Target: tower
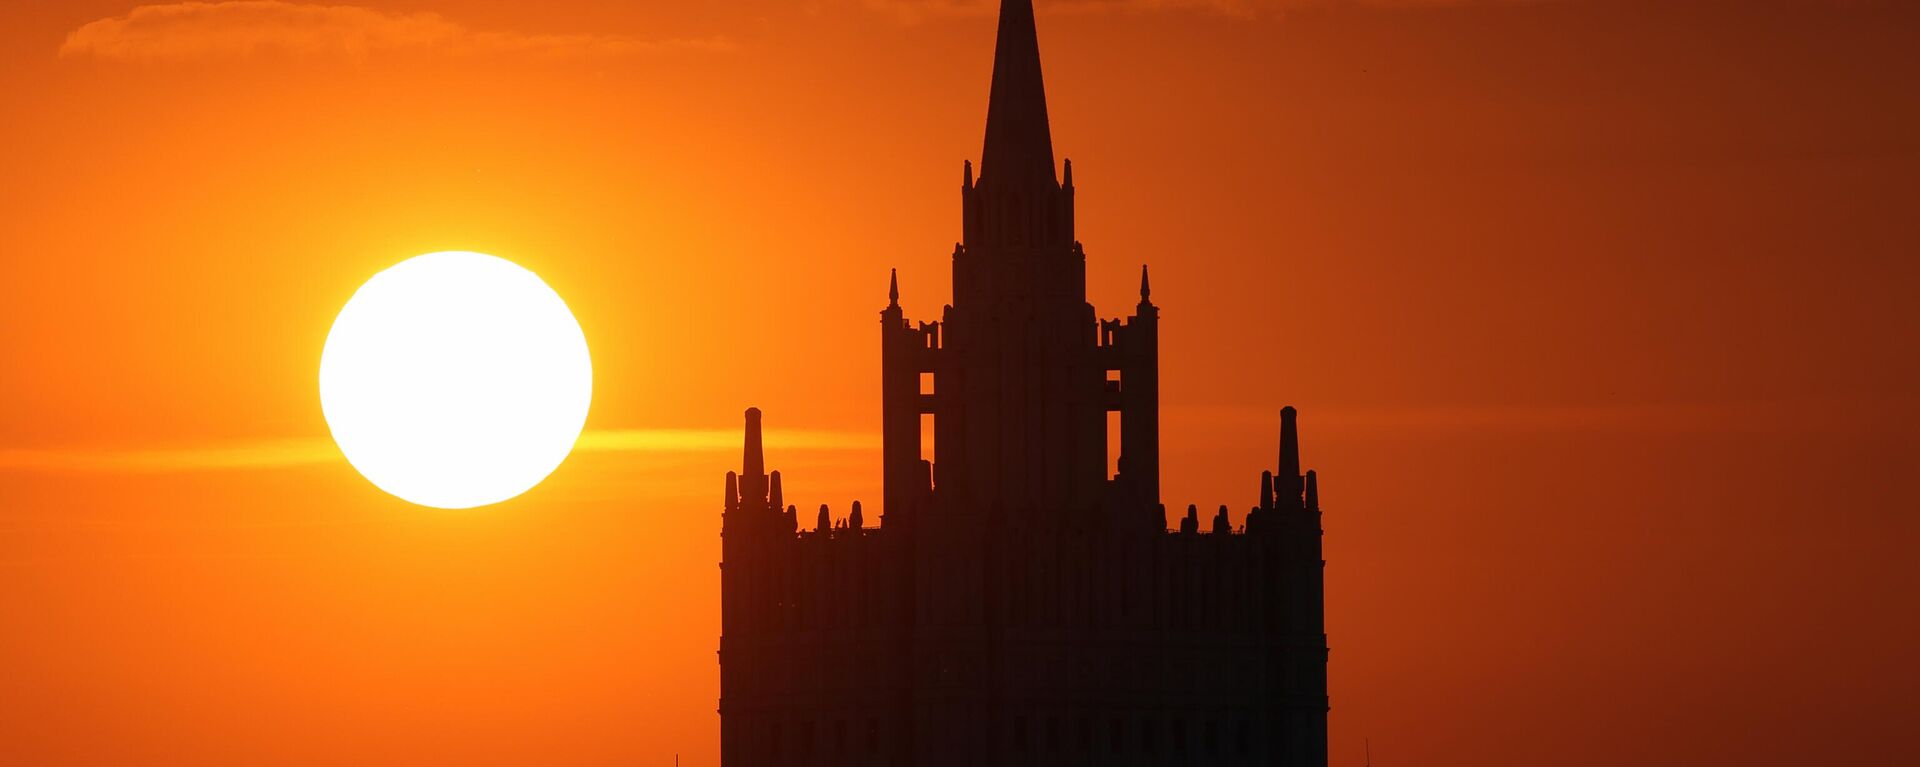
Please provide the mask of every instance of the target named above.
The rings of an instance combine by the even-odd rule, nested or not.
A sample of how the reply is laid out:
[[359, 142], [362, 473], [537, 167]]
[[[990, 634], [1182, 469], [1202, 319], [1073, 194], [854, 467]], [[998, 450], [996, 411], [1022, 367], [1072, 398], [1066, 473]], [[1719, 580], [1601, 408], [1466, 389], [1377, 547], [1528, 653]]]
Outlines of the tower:
[[[1160, 498], [1158, 349], [1159, 314], [1144, 265], [1137, 304], [1125, 319], [1100, 319], [1086, 299], [1087, 254], [1075, 235], [1073, 164], [1055, 165], [1033, 10], [1030, 0], [1002, 2], [980, 170], [962, 163], [961, 237], [952, 254], [953, 297], [937, 321], [913, 322], [899, 301], [899, 273], [891, 274], [880, 321], [883, 485], [878, 527], [868, 527], [858, 500], [839, 518], [824, 503], [807, 531], [763, 458], [760, 411], [748, 410], [741, 472], [727, 476], [723, 523], [721, 678], [722, 761], [727, 765], [1326, 765], [1327, 696], [1318, 476], [1300, 471], [1297, 413], [1282, 410], [1279, 461], [1262, 476], [1258, 499], [1237, 530], [1223, 505], [1204, 532], [1195, 505], [1171, 531]], [[1119, 413], [1119, 459], [1107, 466], [1107, 413]], [[931, 420], [933, 454], [922, 453], [923, 423]]]
[[[890, 510], [915, 497], [919, 471], [919, 415], [933, 415], [934, 442], [930, 476], [950, 504], [935, 513], [998, 508], [1040, 514], [1059, 524], [1089, 524], [1103, 505], [1146, 509], [1158, 505], [1157, 402], [1157, 309], [1150, 303], [1144, 267], [1140, 302], [1133, 318], [1099, 322], [1086, 299], [1086, 253], [1075, 237], [1072, 163], [1057, 177], [1032, 5], [1019, 0], [1002, 4], [979, 175], [964, 163], [961, 189], [962, 241], [955, 245], [952, 263], [953, 299], [938, 322], [910, 325], [897, 303], [897, 284], [890, 286], [889, 305], [882, 313], [883, 388], [886, 500]], [[1121, 412], [1121, 456], [1117, 488], [1107, 464], [1106, 412]]]

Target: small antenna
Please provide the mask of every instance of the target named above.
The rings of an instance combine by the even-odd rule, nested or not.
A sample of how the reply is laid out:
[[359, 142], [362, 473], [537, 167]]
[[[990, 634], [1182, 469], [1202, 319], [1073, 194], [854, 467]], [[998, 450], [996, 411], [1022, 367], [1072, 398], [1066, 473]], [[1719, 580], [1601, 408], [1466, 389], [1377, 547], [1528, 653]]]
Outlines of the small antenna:
[[1363, 742], [1365, 747], [1366, 757], [1366, 767], [1371, 767], [1370, 748], [1370, 738], [1363, 738]]

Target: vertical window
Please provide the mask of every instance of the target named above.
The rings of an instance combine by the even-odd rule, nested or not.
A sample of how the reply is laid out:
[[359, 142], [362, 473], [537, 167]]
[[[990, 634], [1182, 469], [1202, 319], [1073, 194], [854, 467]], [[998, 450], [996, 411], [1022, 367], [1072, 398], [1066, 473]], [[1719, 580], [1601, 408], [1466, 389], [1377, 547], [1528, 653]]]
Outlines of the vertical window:
[[920, 414], [919, 437], [920, 441], [919, 450], [919, 459], [930, 461], [934, 460], [935, 440], [935, 415], [931, 413]]
[[1122, 448], [1121, 433], [1121, 411], [1106, 411], [1106, 446], [1107, 474], [1110, 478], [1121, 470], [1119, 463]]
[[[922, 460], [933, 461], [935, 438], [935, 417], [933, 413], [920, 413], [919, 418], [919, 446], [918, 457]], [[918, 373], [918, 392], [921, 396], [916, 398], [915, 407], [919, 407], [921, 399], [928, 398], [936, 392], [935, 374], [931, 372]]]

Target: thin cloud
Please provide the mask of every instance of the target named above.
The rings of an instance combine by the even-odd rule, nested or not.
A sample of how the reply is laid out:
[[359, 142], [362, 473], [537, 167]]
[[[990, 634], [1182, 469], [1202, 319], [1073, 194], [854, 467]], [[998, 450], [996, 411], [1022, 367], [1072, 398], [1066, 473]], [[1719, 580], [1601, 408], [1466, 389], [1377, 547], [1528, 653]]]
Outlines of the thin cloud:
[[0, 449], [0, 470], [39, 472], [108, 473], [162, 473], [186, 471], [276, 468], [320, 464], [344, 459], [330, 440], [285, 439], [236, 444], [168, 448], [136, 449]]
[[[344, 456], [329, 438], [306, 438], [167, 448], [115, 449], [86, 448], [64, 449], [0, 449], [0, 471], [59, 473], [101, 473], [142, 474], [291, 468], [344, 462]], [[575, 447], [576, 452], [603, 453], [721, 453], [741, 450], [742, 433], [736, 429], [614, 429], [583, 432]], [[764, 445], [773, 450], [839, 451], [879, 449], [880, 441], [876, 434], [819, 430], [767, 430]]]
[[[1766, 401], [1676, 403], [1450, 406], [1364, 407], [1307, 408], [1299, 416], [1317, 432], [1369, 436], [1379, 435], [1554, 434], [1702, 434], [1845, 433], [1889, 429], [1886, 413], [1899, 412], [1900, 403], [1880, 400], [1836, 401]], [[1166, 418], [1189, 428], [1233, 429], [1261, 423], [1272, 429], [1279, 419], [1277, 411], [1233, 406], [1176, 406], [1165, 409]]]
[[[1355, 7], [1406, 8], [1437, 8], [1474, 5], [1511, 5], [1545, 3], [1553, 0], [1056, 0], [1052, 2], [1036, 2], [1036, 10], [1042, 14], [1055, 13], [1068, 14], [1184, 12], [1247, 18], [1280, 16], [1288, 12], [1322, 8]], [[1000, 0], [859, 0], [864, 7], [910, 22], [918, 21], [928, 17], [989, 16], [996, 13]]]
[[[742, 432], [737, 429], [634, 429], [630, 430], [598, 430], [584, 433], [574, 449], [589, 452], [682, 452], [737, 451], [742, 448]], [[881, 446], [879, 435], [873, 433], [814, 430], [772, 429], [764, 433], [764, 446], [769, 449], [814, 450], [878, 450]]]
[[232, 0], [220, 2], [190, 2], [137, 6], [125, 15], [91, 21], [70, 33], [58, 52], [65, 57], [148, 63], [165, 63], [269, 57], [360, 61], [388, 54], [519, 55], [554, 58], [604, 58], [679, 51], [721, 51], [733, 46], [723, 38], [683, 39], [645, 39], [625, 36], [585, 34], [527, 34], [475, 30], [434, 13], [391, 13], [352, 5], [310, 5], [271, 0]]

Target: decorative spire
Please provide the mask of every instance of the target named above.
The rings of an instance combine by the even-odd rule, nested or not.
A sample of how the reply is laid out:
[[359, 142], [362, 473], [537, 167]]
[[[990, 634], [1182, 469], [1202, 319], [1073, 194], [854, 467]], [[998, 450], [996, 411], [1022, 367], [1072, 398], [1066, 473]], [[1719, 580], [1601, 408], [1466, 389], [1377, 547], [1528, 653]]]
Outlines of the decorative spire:
[[832, 529], [832, 525], [830, 513], [828, 505], [823, 503], [819, 507], [816, 520], [816, 532], [827, 532]]
[[758, 507], [764, 506], [767, 500], [767, 484], [762, 446], [761, 411], [756, 408], [748, 408], [745, 412], [745, 435], [743, 449], [743, 468], [740, 478], [740, 488], [743, 506]]
[[1213, 519], [1212, 528], [1213, 533], [1222, 535], [1231, 533], [1231, 524], [1229, 518], [1227, 506], [1221, 503]]
[[1054, 161], [1032, 0], [1004, 0], [1000, 7], [995, 58], [980, 177], [1004, 189], [1010, 184], [1024, 186], [1037, 183], [1056, 185]]
[[963, 189], [971, 189], [974, 184], [974, 176], [972, 164], [970, 160], [963, 160]]
[[1288, 405], [1281, 412], [1281, 431], [1280, 462], [1276, 479], [1287, 485], [1294, 485], [1299, 481], [1300, 471], [1300, 463], [1297, 432], [1296, 409]]
[[1260, 502], [1260, 507], [1264, 509], [1273, 508], [1274, 500], [1274, 490], [1273, 475], [1271, 471], [1263, 471], [1261, 479]]
[[1071, 159], [1063, 159], [1063, 168], [1062, 187], [1070, 189], [1073, 187], [1073, 173]]
[[1310, 470], [1305, 473], [1305, 510], [1317, 512], [1319, 508], [1316, 471]]
[[728, 511], [733, 511], [739, 509], [739, 498], [736, 473], [728, 470], [725, 480], [725, 504], [724, 508]]
[[889, 300], [888, 309], [898, 308], [899, 290], [898, 291], [897, 269], [890, 269]]
[[784, 506], [781, 478], [780, 472], [776, 470], [770, 473], [769, 479], [770, 483], [768, 506], [777, 511]]
[[1140, 296], [1142, 304], [1150, 303], [1150, 284], [1147, 264], [1143, 264], [1140, 287]]
[[848, 527], [852, 529], [864, 528], [864, 518], [862, 506], [860, 501], [856, 500], [852, 504], [850, 515], [848, 521]]

